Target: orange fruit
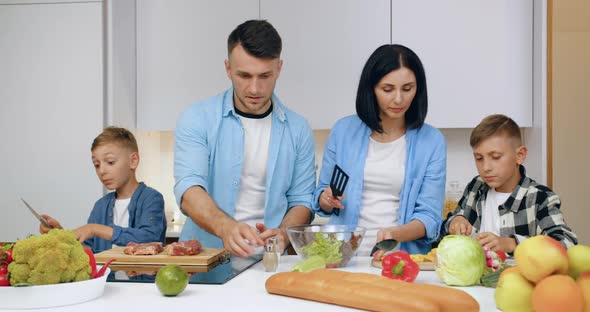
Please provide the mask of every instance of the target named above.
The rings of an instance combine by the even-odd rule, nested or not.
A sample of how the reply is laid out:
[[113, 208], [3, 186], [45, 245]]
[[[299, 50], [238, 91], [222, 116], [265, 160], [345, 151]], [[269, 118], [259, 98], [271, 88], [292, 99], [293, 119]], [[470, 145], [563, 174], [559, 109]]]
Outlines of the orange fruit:
[[551, 275], [544, 278], [536, 285], [532, 295], [533, 306], [536, 312], [542, 312], [549, 311], [553, 312], [558, 311], [579, 312], [583, 312], [584, 306], [584, 298], [580, 287], [569, 275]]

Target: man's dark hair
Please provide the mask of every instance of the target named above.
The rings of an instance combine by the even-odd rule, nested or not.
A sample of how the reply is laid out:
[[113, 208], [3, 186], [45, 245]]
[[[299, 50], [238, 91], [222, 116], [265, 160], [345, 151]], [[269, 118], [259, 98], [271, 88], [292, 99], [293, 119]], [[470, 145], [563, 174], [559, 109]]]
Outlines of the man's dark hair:
[[402, 67], [410, 69], [414, 74], [416, 78], [417, 90], [414, 98], [409, 108], [404, 115], [407, 129], [420, 128], [423, 124], [426, 117], [428, 106], [426, 80], [424, 67], [418, 56], [410, 49], [404, 46], [395, 44], [386, 44], [376, 49], [367, 61], [362, 71], [357, 91], [356, 106], [357, 115], [368, 127], [375, 131], [379, 132], [383, 131], [379, 115], [380, 111], [374, 89], [379, 82], [385, 75]]
[[230, 34], [228, 38], [228, 55], [230, 55], [232, 50], [240, 43], [247, 53], [255, 57], [267, 59], [275, 59], [280, 57], [282, 46], [282, 40], [275, 28], [270, 23], [265, 20], [249, 20], [237, 26]]

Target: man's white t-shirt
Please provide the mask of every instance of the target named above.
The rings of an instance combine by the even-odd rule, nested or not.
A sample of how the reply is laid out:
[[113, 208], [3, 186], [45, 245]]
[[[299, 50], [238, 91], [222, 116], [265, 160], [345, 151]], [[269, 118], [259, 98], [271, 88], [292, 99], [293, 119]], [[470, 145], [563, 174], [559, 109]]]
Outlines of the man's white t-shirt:
[[372, 248], [376, 242], [376, 236], [378, 229], [394, 226], [398, 224], [398, 213], [400, 202], [400, 195], [405, 173], [406, 147], [407, 144], [405, 135], [391, 142], [381, 143], [376, 141], [371, 137], [369, 141], [367, 157], [365, 161], [362, 196], [361, 201], [361, 208], [358, 225], [372, 230], [367, 231], [361, 245], [357, 251], [357, 255], [362, 256], [368, 256]]
[[479, 233], [488, 232], [493, 233], [498, 236], [500, 235], [499, 212], [498, 206], [503, 205], [512, 193], [504, 193], [498, 192], [494, 189], [488, 189], [487, 195], [482, 211], [481, 225]]
[[268, 156], [272, 123], [272, 106], [267, 115], [254, 116], [238, 112], [244, 131], [244, 151], [240, 181], [236, 204], [236, 208], [234, 217], [236, 221], [246, 223], [254, 227], [256, 223], [264, 223], [264, 213], [266, 190], [266, 183]]

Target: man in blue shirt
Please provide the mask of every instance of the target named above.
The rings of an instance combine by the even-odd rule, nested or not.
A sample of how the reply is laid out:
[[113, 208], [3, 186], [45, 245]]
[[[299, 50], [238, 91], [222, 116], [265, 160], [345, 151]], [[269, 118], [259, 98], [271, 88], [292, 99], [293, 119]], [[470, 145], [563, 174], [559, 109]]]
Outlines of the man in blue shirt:
[[234, 255], [245, 257], [255, 252], [253, 246], [262, 246], [268, 237], [277, 237], [282, 251], [289, 244], [285, 228], [291, 225], [309, 223], [312, 218], [311, 204], [315, 183], [315, 148], [311, 129], [305, 119], [285, 107], [273, 92], [282, 67], [280, 55], [282, 45], [280, 36], [269, 22], [258, 20], [250, 20], [238, 26], [228, 37], [228, 59], [224, 62], [228, 77], [232, 82], [232, 87], [222, 93], [190, 106], [180, 115], [175, 132], [175, 195], [182, 210], [188, 217], [180, 235], [180, 240], [198, 239], [206, 247], [223, 247]]

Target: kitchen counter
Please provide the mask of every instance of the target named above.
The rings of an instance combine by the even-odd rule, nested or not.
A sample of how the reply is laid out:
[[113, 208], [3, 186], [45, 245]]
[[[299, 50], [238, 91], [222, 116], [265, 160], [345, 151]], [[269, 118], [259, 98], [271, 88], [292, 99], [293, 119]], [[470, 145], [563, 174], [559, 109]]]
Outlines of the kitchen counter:
[[[184, 292], [176, 297], [165, 297], [160, 294], [155, 284], [151, 283], [107, 283], [102, 297], [88, 302], [69, 306], [41, 310], [44, 311], [83, 311], [87, 312], [122, 311], [133, 311], [139, 308], [147, 308], [151, 310], [180, 311], [196, 309], [205, 310], [222, 309], [226, 311], [294, 311], [298, 312], [307, 311], [356, 311], [355, 309], [299, 299], [268, 294], [265, 289], [265, 280], [274, 273], [264, 271], [263, 264], [260, 262], [223, 285], [213, 285], [189, 284]], [[481, 311], [496, 311], [494, 300], [494, 289], [477, 286], [460, 288], [472, 295], [479, 302]], [[352, 272], [364, 272], [380, 274], [380, 269], [371, 267], [371, 257], [354, 257], [344, 270]], [[434, 271], [421, 271], [415, 283], [425, 283], [443, 285], [439, 280]], [[278, 271], [289, 271], [294, 264], [300, 261], [297, 256], [283, 256]]]

